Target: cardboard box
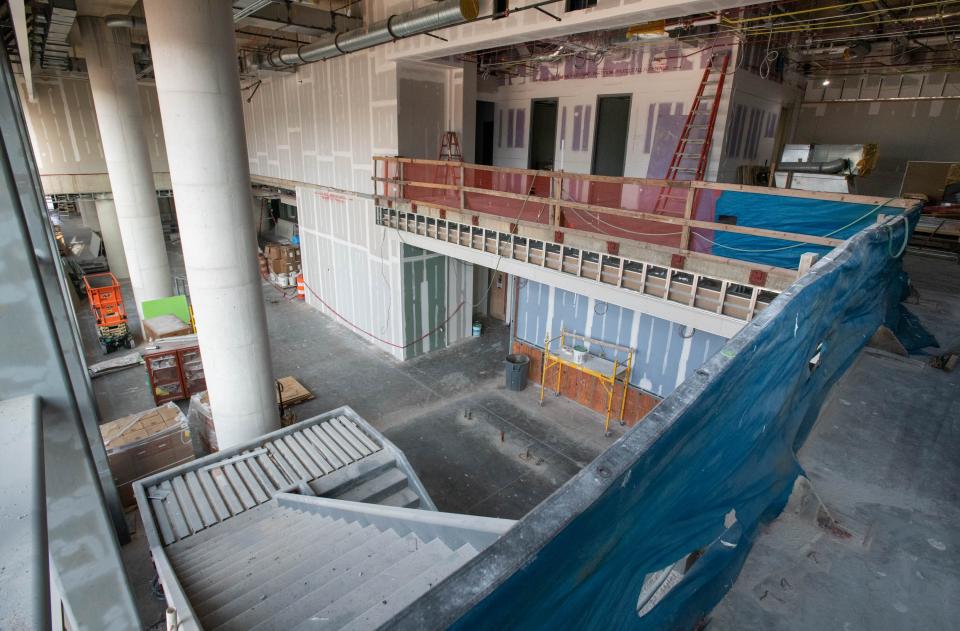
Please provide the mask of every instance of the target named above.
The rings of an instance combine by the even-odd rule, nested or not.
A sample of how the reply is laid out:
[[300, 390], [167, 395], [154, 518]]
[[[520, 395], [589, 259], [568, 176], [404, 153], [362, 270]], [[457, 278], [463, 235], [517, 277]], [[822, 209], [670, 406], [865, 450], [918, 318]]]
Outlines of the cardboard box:
[[301, 266], [299, 261], [294, 261], [292, 262], [285, 259], [278, 260], [270, 260], [268, 264], [269, 270], [272, 274], [294, 274], [299, 273]]
[[283, 253], [281, 249], [282, 246], [279, 244], [271, 243], [264, 246], [264, 255], [268, 260], [277, 259], [283, 258]]
[[143, 320], [143, 328], [145, 336], [148, 341], [154, 341], [160, 339], [192, 334], [193, 331], [189, 323], [185, 323], [176, 316], [169, 314], [148, 318]]
[[109, 465], [123, 506], [131, 507], [136, 505], [131, 484], [137, 480], [194, 459], [194, 452], [187, 420], [175, 403], [171, 403], [115, 420], [100, 426], [101, 433], [107, 453]]

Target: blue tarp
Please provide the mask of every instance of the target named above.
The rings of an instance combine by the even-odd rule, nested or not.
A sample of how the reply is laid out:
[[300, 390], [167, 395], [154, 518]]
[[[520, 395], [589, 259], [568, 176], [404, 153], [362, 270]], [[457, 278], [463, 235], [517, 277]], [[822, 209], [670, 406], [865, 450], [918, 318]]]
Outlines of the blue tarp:
[[[410, 627], [447, 608], [447, 615], [460, 616], [453, 603], [482, 596], [452, 627], [458, 629], [692, 629], [705, 617], [734, 581], [760, 526], [780, 513], [801, 470], [795, 454], [807, 436], [832, 385], [839, 379], [881, 323], [898, 331], [905, 278], [897, 251], [905, 236], [906, 221], [861, 232], [786, 291], [642, 421], [463, 570], [402, 615]], [[648, 615], [640, 618], [635, 607], [645, 576], [701, 549], [705, 555]], [[735, 510], [736, 522], [727, 528], [723, 518]], [[919, 214], [910, 212], [907, 219], [914, 225]], [[810, 359], [819, 353], [819, 363], [811, 367]]]
[[[715, 215], [718, 221], [724, 216], [736, 217], [736, 225], [842, 239], [846, 239], [875, 222], [877, 214], [895, 215], [901, 213], [901, 209], [842, 202], [738, 192], [724, 192], [716, 202]], [[712, 235], [704, 234], [711, 242], [709, 251], [714, 255], [788, 268], [796, 269], [802, 254], [810, 251], [824, 256], [831, 248], [757, 236], [728, 232], [714, 231]], [[694, 239], [705, 240], [701, 236]]]

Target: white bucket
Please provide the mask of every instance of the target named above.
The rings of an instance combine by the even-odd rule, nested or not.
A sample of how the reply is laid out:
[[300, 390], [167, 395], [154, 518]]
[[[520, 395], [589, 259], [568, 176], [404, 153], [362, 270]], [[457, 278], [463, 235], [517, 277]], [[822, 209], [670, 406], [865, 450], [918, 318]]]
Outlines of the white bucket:
[[586, 358], [588, 350], [586, 347], [579, 345], [573, 347], [573, 358], [575, 363], [579, 364], [583, 364]]

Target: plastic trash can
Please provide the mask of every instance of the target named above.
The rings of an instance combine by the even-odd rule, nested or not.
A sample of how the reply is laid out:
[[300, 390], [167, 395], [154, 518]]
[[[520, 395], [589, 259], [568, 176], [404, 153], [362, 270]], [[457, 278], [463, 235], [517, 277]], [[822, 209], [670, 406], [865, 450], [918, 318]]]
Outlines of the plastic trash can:
[[505, 365], [505, 373], [506, 389], [513, 391], [520, 391], [524, 390], [527, 384], [529, 365], [529, 357], [522, 354], [510, 354], [506, 356]]

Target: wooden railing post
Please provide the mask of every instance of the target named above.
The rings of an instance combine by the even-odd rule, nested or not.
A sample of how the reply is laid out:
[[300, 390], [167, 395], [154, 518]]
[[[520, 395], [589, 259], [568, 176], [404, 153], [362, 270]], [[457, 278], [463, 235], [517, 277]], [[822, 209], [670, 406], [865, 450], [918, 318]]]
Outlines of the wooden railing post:
[[561, 221], [560, 200], [561, 200], [563, 177], [563, 173], [561, 170], [558, 176], [551, 178], [551, 195], [553, 202], [551, 206], [551, 211], [552, 215], [550, 224], [560, 228]]
[[464, 190], [465, 182], [464, 175], [465, 171], [462, 161], [459, 167], [459, 182], [458, 186], [459, 194], [459, 204], [460, 212], [464, 213], [466, 207], [465, 204], [465, 194]]
[[685, 202], [684, 213], [684, 223], [682, 229], [680, 243], [680, 250], [685, 252], [689, 250], [690, 234], [691, 230], [689, 222], [692, 219], [697, 188], [695, 182], [691, 182]]

